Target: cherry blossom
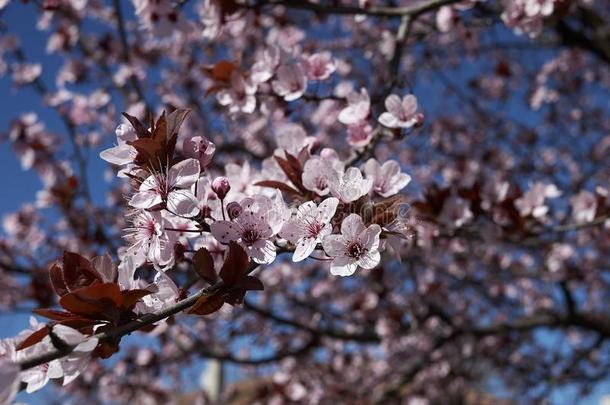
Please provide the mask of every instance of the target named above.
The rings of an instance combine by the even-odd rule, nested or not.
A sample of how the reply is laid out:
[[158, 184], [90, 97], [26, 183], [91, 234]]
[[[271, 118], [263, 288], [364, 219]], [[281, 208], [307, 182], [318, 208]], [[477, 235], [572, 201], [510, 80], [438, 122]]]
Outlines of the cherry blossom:
[[274, 244], [270, 239], [273, 235], [273, 231], [271, 227], [265, 220], [263, 216], [248, 210], [244, 210], [237, 218], [232, 221], [221, 220], [214, 222], [211, 226], [211, 231], [213, 236], [222, 243], [227, 243], [230, 241], [236, 241], [245, 249], [248, 254], [255, 262], [263, 264], [268, 264], [274, 261], [276, 256], [276, 248]]
[[313, 156], [305, 163], [302, 176], [303, 186], [309, 190], [313, 191], [322, 196], [327, 195], [330, 191], [329, 187], [330, 179], [337, 179], [343, 175], [343, 165], [339, 160], [334, 158], [326, 159], [320, 156]]
[[348, 106], [341, 111], [338, 117], [338, 120], [345, 125], [350, 125], [359, 124], [369, 116], [370, 112], [370, 98], [366, 89], [362, 88], [359, 93], [357, 92], [352, 92], [347, 95]]
[[126, 165], [133, 162], [137, 155], [136, 149], [128, 143], [136, 140], [136, 134], [131, 126], [124, 124], [120, 124], [115, 131], [117, 137], [118, 145], [100, 152], [100, 157], [107, 162], [117, 165]]
[[364, 169], [367, 179], [372, 179], [373, 183], [372, 188], [373, 192], [383, 197], [389, 197], [396, 194], [402, 189], [408, 185], [412, 178], [407, 174], [401, 172], [399, 163], [393, 160], [388, 160], [381, 165], [377, 160], [371, 158], [364, 164]]
[[251, 82], [251, 80], [244, 78], [239, 72], [234, 71], [231, 76], [229, 88], [220, 90], [217, 95], [217, 99], [220, 104], [224, 106], [229, 106], [229, 111], [232, 113], [242, 112], [247, 114], [254, 113], [256, 106], [256, 99], [255, 95], [257, 90], [257, 85]]
[[399, 96], [392, 94], [385, 99], [385, 107], [387, 111], [380, 115], [379, 122], [383, 125], [389, 128], [409, 128], [414, 126], [418, 122], [417, 111], [418, 106], [416, 97], [411, 94], [406, 95], [401, 100]]
[[180, 215], [190, 217], [196, 215], [198, 211], [196, 199], [189, 189], [197, 180], [199, 176], [200, 167], [198, 161], [191, 158], [183, 161], [169, 168], [166, 173], [162, 173], [152, 174], [143, 181], [139, 188], [138, 192], [133, 195], [129, 203], [132, 207], [143, 209], [150, 209], [158, 206], [164, 204], [170, 212]]
[[284, 64], [279, 66], [276, 73], [276, 79], [272, 83], [272, 87], [275, 93], [282, 97], [286, 101], [293, 101], [301, 97], [305, 92], [307, 85], [307, 78], [300, 64], [298, 63], [291, 63], [289, 64]]
[[546, 198], [555, 198], [559, 196], [560, 192], [555, 185], [546, 185], [540, 182], [536, 182], [530, 186], [530, 189], [521, 197], [515, 201], [515, 205], [519, 210], [520, 214], [524, 217], [530, 215], [536, 218], [541, 218], [548, 212], [549, 208], [545, 203]]
[[303, 60], [303, 62], [307, 76], [311, 80], [324, 80], [330, 77], [331, 74], [335, 72], [336, 68], [335, 64], [329, 52], [324, 52], [322, 53], [312, 54]]
[[321, 242], [323, 238], [332, 232], [332, 226], [330, 222], [335, 213], [339, 200], [331, 197], [326, 199], [317, 206], [313, 201], [309, 201], [301, 205], [296, 209], [292, 219], [285, 223], [279, 234], [279, 235], [292, 243], [296, 246], [292, 259], [295, 263], [308, 258], [314, 250], [317, 244]]
[[185, 139], [183, 143], [183, 152], [186, 157], [198, 159], [201, 171], [204, 172], [206, 167], [209, 166], [212, 161], [216, 147], [211, 141], [201, 136], [196, 136]]
[[132, 262], [136, 266], [147, 260], [154, 264], [155, 268], [160, 269], [168, 268], [172, 266], [175, 260], [174, 249], [175, 237], [165, 232], [164, 227], [165, 220], [159, 211], [153, 211], [137, 210], [131, 214], [130, 222], [131, 226], [127, 228], [125, 237], [130, 244], [125, 254]]
[[588, 191], [583, 190], [578, 194], [570, 198], [570, 202], [572, 207], [572, 217], [576, 223], [585, 223], [593, 221], [595, 217], [598, 205], [596, 196], [592, 193]]
[[356, 214], [350, 214], [341, 223], [341, 235], [328, 235], [323, 238], [322, 243], [324, 250], [329, 256], [333, 258], [330, 269], [331, 274], [341, 276], [349, 276], [353, 274], [359, 266], [365, 269], [371, 269], [377, 266], [380, 261], [379, 244], [379, 237], [381, 232], [381, 228], [375, 224], [365, 227], [361, 217]]
[[338, 198], [343, 203], [351, 202], [356, 200], [369, 192], [373, 184], [373, 179], [364, 179], [361, 172], [358, 168], [351, 167], [340, 175], [333, 173], [328, 181], [328, 185], [331, 195]]

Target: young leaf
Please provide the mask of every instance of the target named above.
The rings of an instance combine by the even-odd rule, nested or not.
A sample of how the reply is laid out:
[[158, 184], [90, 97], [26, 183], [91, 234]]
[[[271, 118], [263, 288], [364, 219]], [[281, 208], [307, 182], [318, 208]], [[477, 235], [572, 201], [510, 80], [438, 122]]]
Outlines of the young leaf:
[[31, 334], [16, 347], [16, 350], [21, 350], [40, 342], [41, 340], [49, 334], [50, 328], [45, 325], [40, 329], [36, 331]]
[[213, 294], [215, 295], [201, 297], [191, 308], [188, 312], [189, 314], [204, 315], [210, 314], [217, 311], [224, 305], [224, 301], [221, 294]]
[[148, 130], [143, 126], [139, 120], [135, 117], [123, 112], [122, 114], [130, 123], [134, 129], [138, 138], [149, 138], [150, 134]]
[[214, 284], [218, 278], [214, 266], [214, 262], [212, 256], [206, 248], [201, 248], [193, 255], [193, 262], [194, 268], [198, 275], [211, 284]]
[[242, 247], [233, 241], [230, 241], [227, 255], [220, 271], [220, 276], [227, 286], [233, 286], [245, 275], [249, 262], [249, 257]]

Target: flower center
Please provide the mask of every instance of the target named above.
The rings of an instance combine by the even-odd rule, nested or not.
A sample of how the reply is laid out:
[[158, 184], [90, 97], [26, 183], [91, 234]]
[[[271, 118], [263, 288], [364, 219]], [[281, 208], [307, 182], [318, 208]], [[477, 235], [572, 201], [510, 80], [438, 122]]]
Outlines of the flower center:
[[260, 235], [258, 231], [254, 229], [245, 229], [241, 236], [242, 240], [242, 241], [248, 245], [251, 245], [260, 239]]
[[347, 255], [353, 258], [358, 259], [363, 256], [366, 251], [366, 247], [365, 249], [360, 242], [356, 241], [353, 241], [348, 244], [347, 249]]
[[322, 190], [326, 188], [327, 187], [327, 183], [325, 178], [322, 176], [318, 177], [317, 177], [315, 182], [316, 186], [319, 190]]
[[307, 224], [306, 231], [306, 236], [309, 238], [317, 238], [319, 234], [323, 227], [320, 223], [316, 221], [312, 221], [312, 222]]

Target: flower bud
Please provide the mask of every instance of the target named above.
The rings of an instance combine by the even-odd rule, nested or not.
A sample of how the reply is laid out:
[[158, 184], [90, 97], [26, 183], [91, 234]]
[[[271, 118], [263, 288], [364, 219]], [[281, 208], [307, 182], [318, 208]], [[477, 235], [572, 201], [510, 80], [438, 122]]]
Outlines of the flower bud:
[[212, 183], [212, 189], [221, 200], [224, 199], [230, 190], [230, 186], [229, 181], [226, 177], [221, 176], [216, 178], [215, 178]]
[[231, 202], [226, 206], [227, 213], [230, 219], [233, 220], [238, 217], [240, 216], [243, 211], [242, 207], [239, 203], [235, 202]]

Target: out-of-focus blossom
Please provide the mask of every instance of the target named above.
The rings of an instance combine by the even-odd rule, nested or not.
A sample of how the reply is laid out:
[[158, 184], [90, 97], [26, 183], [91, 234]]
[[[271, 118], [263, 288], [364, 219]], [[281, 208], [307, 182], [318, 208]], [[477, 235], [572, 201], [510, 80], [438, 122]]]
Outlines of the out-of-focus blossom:
[[185, 139], [183, 143], [183, 152], [185, 157], [197, 159], [199, 162], [201, 171], [204, 172], [206, 167], [209, 166], [212, 161], [216, 149], [215, 144], [204, 137], [200, 136], [196, 136]]
[[581, 191], [580, 193], [570, 198], [570, 202], [572, 207], [572, 217], [576, 223], [585, 223], [593, 221], [595, 217], [598, 205], [596, 196], [592, 193], [588, 191]]
[[364, 169], [367, 179], [372, 179], [373, 182], [372, 191], [377, 194], [383, 197], [389, 197], [396, 194], [402, 189], [408, 185], [412, 178], [407, 173], [402, 173], [399, 163], [393, 160], [388, 160], [381, 165], [376, 159], [372, 158], [364, 164]]
[[547, 198], [557, 198], [561, 193], [555, 185], [547, 185], [541, 182], [537, 182], [532, 184], [529, 190], [521, 197], [515, 200], [515, 206], [519, 211], [521, 216], [526, 216], [530, 215], [537, 219], [545, 216], [549, 209], [549, 207], [544, 203]]
[[446, 200], [440, 213], [439, 220], [444, 224], [451, 229], [459, 228], [461, 227], [473, 218], [473, 214], [470, 209], [470, 205], [468, 201], [456, 196], [452, 196]]
[[382, 113], [378, 121], [383, 125], [389, 128], [409, 128], [415, 125], [418, 121], [417, 110], [418, 106], [416, 97], [411, 94], [407, 95], [401, 100], [399, 96], [392, 94], [386, 98], [385, 102], [386, 112]]
[[303, 69], [299, 63], [293, 63], [289, 64], [283, 64], [277, 69], [276, 78], [271, 84], [275, 93], [282, 97], [286, 101], [293, 101], [301, 97], [305, 92], [307, 85], [307, 77], [304, 72]]
[[330, 77], [331, 74], [335, 72], [336, 66], [329, 51], [320, 53], [313, 54], [303, 59], [303, 62], [307, 76], [311, 80], [324, 80]]
[[369, 192], [374, 181], [370, 179], [364, 179], [360, 170], [357, 168], [351, 167], [346, 172], [339, 176], [333, 173], [328, 180], [328, 186], [331, 194], [343, 203], [351, 202], [356, 200]]
[[256, 99], [255, 95], [257, 90], [257, 85], [250, 80], [245, 78], [238, 72], [234, 71], [231, 76], [229, 88], [220, 90], [217, 95], [217, 99], [220, 104], [224, 106], [228, 106], [230, 113], [236, 113], [241, 112], [249, 114], [254, 112], [256, 105]]
[[357, 124], [368, 118], [370, 111], [370, 99], [367, 90], [363, 88], [359, 93], [355, 92], [352, 92], [347, 95], [348, 106], [340, 112], [338, 118], [340, 122], [347, 125]]

